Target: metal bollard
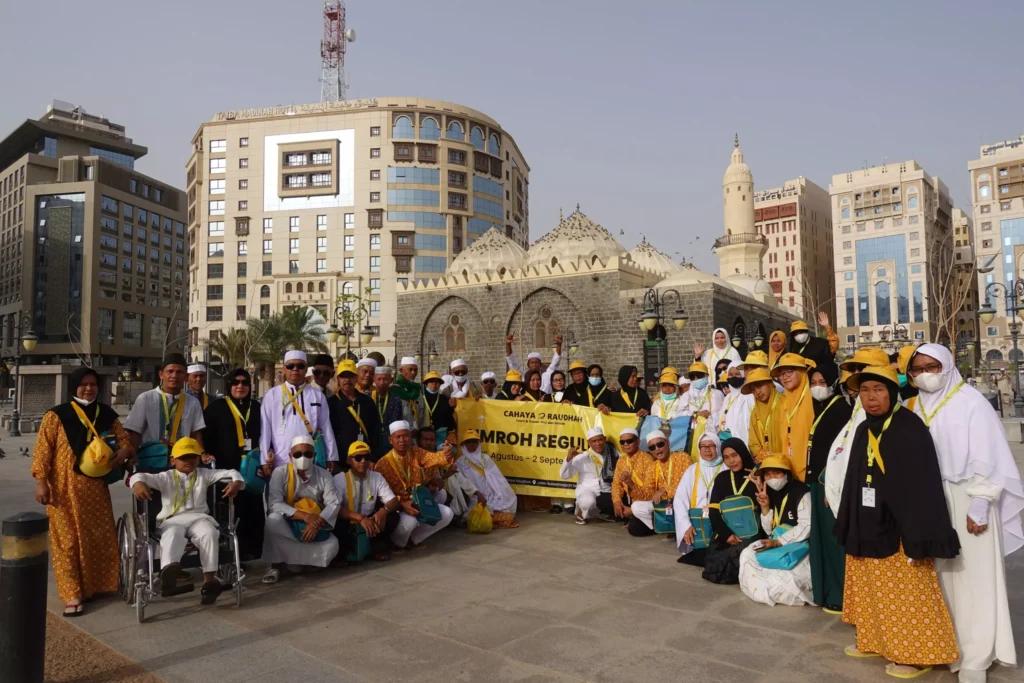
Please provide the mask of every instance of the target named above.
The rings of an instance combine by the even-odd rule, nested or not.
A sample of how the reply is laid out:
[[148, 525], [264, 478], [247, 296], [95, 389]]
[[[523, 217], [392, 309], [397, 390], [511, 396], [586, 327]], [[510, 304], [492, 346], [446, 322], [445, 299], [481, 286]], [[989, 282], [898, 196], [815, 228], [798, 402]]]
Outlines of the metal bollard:
[[37, 513], [30, 512], [17, 514], [2, 521], [2, 545], [0, 549], [0, 681], [7, 683], [42, 683], [44, 679], [44, 662], [46, 631], [46, 612], [48, 561], [48, 516]]

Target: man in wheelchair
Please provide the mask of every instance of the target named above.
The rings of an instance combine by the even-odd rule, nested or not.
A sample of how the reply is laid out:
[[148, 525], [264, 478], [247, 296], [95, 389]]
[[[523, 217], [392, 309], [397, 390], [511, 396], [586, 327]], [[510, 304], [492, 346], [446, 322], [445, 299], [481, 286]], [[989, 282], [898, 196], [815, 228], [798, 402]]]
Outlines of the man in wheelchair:
[[178, 579], [182, 573], [180, 563], [188, 540], [198, 549], [204, 577], [201, 593], [201, 605], [212, 605], [225, 587], [217, 580], [219, 529], [206, 504], [208, 487], [219, 481], [230, 480], [222, 497], [234, 497], [244, 486], [242, 476], [235, 470], [214, 470], [198, 467], [203, 450], [195, 439], [184, 437], [175, 442], [171, 454], [172, 469], [158, 474], [137, 473], [130, 478], [129, 483], [137, 499], [152, 499], [152, 488], [160, 492], [162, 508], [157, 515], [157, 530], [160, 535], [161, 555], [161, 595], [167, 597], [177, 594]]

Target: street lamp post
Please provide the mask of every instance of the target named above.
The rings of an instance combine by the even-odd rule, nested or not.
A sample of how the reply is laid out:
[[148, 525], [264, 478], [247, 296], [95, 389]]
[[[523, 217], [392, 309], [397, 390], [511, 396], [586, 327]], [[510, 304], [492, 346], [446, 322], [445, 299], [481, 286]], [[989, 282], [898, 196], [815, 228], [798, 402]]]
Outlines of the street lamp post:
[[431, 369], [431, 363], [437, 360], [438, 356], [436, 349], [435, 342], [432, 340], [428, 340], [426, 347], [426, 371], [429, 373]]
[[36, 346], [38, 339], [32, 328], [32, 316], [27, 313], [20, 316], [16, 323], [15, 334], [21, 344], [15, 344], [14, 373], [14, 385], [15, 391], [13, 400], [11, 420], [8, 432], [11, 437], [21, 436], [20, 425], [20, 416], [21, 392], [19, 384], [21, 356], [21, 348], [24, 347], [25, 351], [32, 352]]
[[[571, 364], [572, 360], [572, 356], [576, 354], [579, 350], [575, 335], [573, 330], [567, 329], [563, 336], [563, 348], [568, 350], [568, 363]], [[557, 349], [557, 342], [552, 342], [552, 349], [553, 351]]]
[[[345, 359], [350, 358], [351, 338], [357, 325], [364, 320], [368, 320], [370, 313], [368, 308], [360, 296], [357, 300], [345, 301], [337, 306], [334, 316], [334, 324], [329, 329], [327, 335], [332, 344], [336, 344], [340, 336], [344, 336], [346, 346]], [[366, 346], [372, 342], [374, 335], [374, 330], [365, 323], [359, 333], [361, 345]], [[363, 352], [362, 347], [358, 351]]]
[[[749, 329], [742, 321], [735, 325], [733, 335], [730, 341], [733, 347], [737, 349], [745, 342], [753, 345], [755, 349], [760, 349], [764, 341], [764, 338], [760, 331], [763, 322], [755, 319]], [[749, 335], [751, 330], [754, 335]]]
[[648, 333], [648, 338], [645, 342], [645, 347], [649, 344], [656, 344], [658, 359], [656, 372], [658, 372], [668, 364], [667, 355], [667, 348], [664, 337], [651, 338], [650, 333], [654, 332], [659, 325], [664, 319], [663, 309], [667, 310], [669, 299], [674, 296], [676, 307], [674, 312], [671, 316], [676, 329], [681, 331], [686, 327], [689, 317], [682, 306], [681, 294], [675, 289], [667, 289], [659, 291], [650, 287], [645, 293], [643, 303], [644, 311], [637, 321], [641, 331]]
[[883, 327], [879, 332], [881, 347], [888, 353], [893, 353], [909, 342], [909, 332], [906, 327], [897, 323], [893, 323], [892, 325]]
[[1017, 314], [1024, 309], [1024, 303], [1020, 303], [1024, 295], [1024, 279], [1017, 279], [1008, 286], [998, 282], [990, 283], [985, 290], [985, 302], [978, 312], [979, 319], [987, 325], [994, 319], [996, 311], [991, 302], [991, 297], [998, 296], [999, 290], [1002, 289], [1005, 299], [1005, 311], [1010, 320], [1009, 327], [1013, 348], [1011, 359], [1013, 364], [1015, 393], [1014, 404], [1014, 416], [1019, 418], [1024, 417], [1024, 398], [1021, 394], [1020, 383], [1020, 352], [1018, 348], [1018, 340], [1020, 332], [1020, 324], [1016, 322]]

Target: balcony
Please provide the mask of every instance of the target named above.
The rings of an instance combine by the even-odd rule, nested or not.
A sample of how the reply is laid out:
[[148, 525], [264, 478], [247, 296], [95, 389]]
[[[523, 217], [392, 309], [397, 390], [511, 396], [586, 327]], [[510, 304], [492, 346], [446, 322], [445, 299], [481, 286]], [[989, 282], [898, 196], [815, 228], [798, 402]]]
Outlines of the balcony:
[[408, 143], [396, 143], [394, 145], [394, 161], [399, 162], [409, 162], [413, 161], [413, 145]]
[[424, 144], [417, 144], [417, 157], [419, 162], [426, 163], [438, 163], [438, 148], [436, 145]]
[[741, 244], [761, 244], [767, 246], [767, 237], [757, 234], [742, 234], [730, 235], [718, 238], [713, 245], [715, 249], [725, 246], [729, 246]]
[[396, 273], [407, 273], [411, 271], [411, 256], [395, 257], [395, 267]]
[[247, 217], [235, 219], [235, 236], [248, 236], [250, 231], [249, 228], [249, 218]]

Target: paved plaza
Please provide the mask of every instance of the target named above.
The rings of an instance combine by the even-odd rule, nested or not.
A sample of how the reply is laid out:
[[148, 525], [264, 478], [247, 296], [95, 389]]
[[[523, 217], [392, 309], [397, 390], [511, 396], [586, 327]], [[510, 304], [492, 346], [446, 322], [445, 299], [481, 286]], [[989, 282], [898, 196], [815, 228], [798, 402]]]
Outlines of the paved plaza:
[[[390, 563], [367, 562], [357, 568], [303, 575], [267, 588], [252, 580], [243, 608], [235, 608], [228, 593], [213, 608], [200, 608], [196, 593], [150, 604], [146, 624], [136, 624], [134, 611], [116, 598], [98, 603], [73, 623], [169, 683], [231, 682], [316, 683], [356, 681], [706, 681], [725, 683], [736, 681], [886, 681], [881, 660], [854, 660], [841, 650], [855, 638], [853, 628], [816, 608], [766, 607], [749, 601], [736, 586], [717, 586], [701, 580], [699, 570], [677, 564], [673, 545], [658, 538], [632, 539], [615, 523], [575, 526], [567, 515], [522, 514], [519, 529], [472, 537], [463, 530], [446, 530], [427, 541], [427, 549], [396, 554]], [[0, 440], [8, 456], [0, 462], [0, 515], [42, 508], [33, 501], [28, 459], [17, 454], [32, 438]], [[1019, 652], [1024, 652], [1024, 554], [1010, 558], [1008, 581]], [[1024, 671], [1000, 669], [990, 679], [1024, 681]], [[114, 487], [116, 513], [127, 508], [129, 491]], [[943, 670], [919, 680], [951, 682], [956, 677]], [[62, 606], [51, 583], [49, 606], [58, 613]], [[1013, 444], [1019, 462], [1024, 449]]]

